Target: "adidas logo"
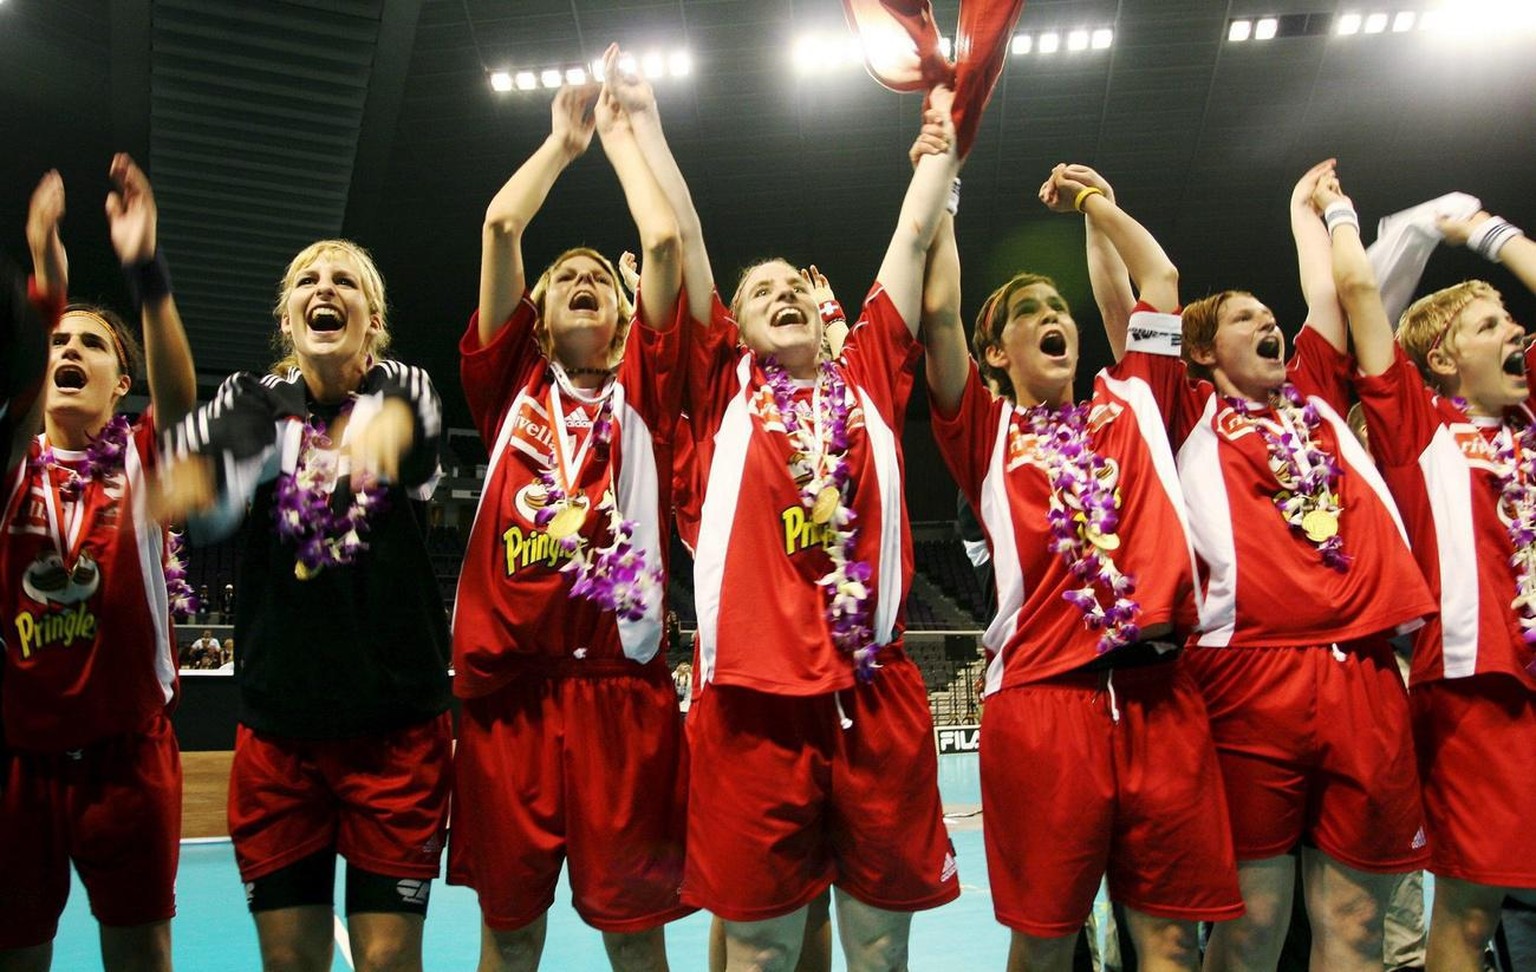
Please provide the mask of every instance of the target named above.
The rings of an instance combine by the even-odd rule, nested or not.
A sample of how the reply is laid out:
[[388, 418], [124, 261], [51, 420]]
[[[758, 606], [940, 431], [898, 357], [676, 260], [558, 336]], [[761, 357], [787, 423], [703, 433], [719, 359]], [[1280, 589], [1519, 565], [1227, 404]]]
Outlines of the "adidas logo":
[[940, 879], [941, 883], [946, 882], [955, 878], [957, 873], [957, 865], [953, 852], [946, 852]]
[[415, 906], [425, 906], [428, 900], [430, 892], [430, 881], [415, 879], [403, 879], [396, 883], [396, 890], [400, 895], [403, 903]]
[[248, 906], [251, 904], [254, 898], [255, 886], [255, 882], [245, 882], [244, 885], [245, 898]]

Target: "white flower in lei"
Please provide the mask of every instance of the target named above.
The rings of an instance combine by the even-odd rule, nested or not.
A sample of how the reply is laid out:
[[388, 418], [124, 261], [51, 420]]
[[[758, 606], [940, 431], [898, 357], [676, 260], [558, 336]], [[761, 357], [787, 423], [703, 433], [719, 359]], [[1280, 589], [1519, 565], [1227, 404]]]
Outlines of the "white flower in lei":
[[1109, 461], [1094, 451], [1087, 431], [1088, 405], [1053, 406], [1039, 405], [1020, 410], [1023, 422], [1035, 439], [1035, 451], [1043, 463], [1051, 492], [1047, 523], [1053, 535], [1048, 548], [1066, 563], [1070, 572], [1084, 586], [1064, 593], [1063, 597], [1082, 612], [1086, 626], [1102, 632], [1097, 647], [1100, 654], [1139, 640], [1139, 604], [1129, 596], [1135, 593], [1135, 578], [1122, 572], [1107, 553], [1120, 547], [1117, 512], [1119, 501]]
[[1269, 400], [1277, 421], [1273, 423], [1255, 416], [1255, 404], [1242, 398], [1223, 396], [1223, 401], [1240, 415], [1250, 419], [1252, 427], [1267, 445], [1269, 467], [1281, 488], [1273, 495], [1273, 502], [1284, 520], [1316, 546], [1325, 565], [1340, 572], [1347, 572], [1353, 558], [1344, 552], [1339, 526], [1342, 509], [1337, 488], [1341, 473], [1337, 459], [1319, 448], [1316, 434], [1323, 420], [1315, 405], [1305, 401], [1293, 385], [1286, 383]]
[[[1499, 494], [1497, 507], [1500, 518], [1504, 521], [1514, 551], [1508, 562], [1515, 572], [1516, 595], [1511, 605], [1520, 623], [1524, 643], [1528, 647], [1536, 646], [1536, 426], [1527, 426], [1517, 432], [1505, 423], [1495, 437], [1496, 472]], [[1527, 667], [1536, 675], [1536, 659]]]
[[823, 360], [819, 365], [808, 428], [795, 401], [793, 380], [771, 356], [761, 365], [786, 433], [794, 449], [790, 469], [796, 480], [805, 479], [799, 498], [814, 522], [825, 527], [829, 538], [824, 546], [834, 568], [816, 582], [827, 602], [826, 614], [834, 645], [852, 657], [859, 680], [867, 682], [873, 678], [879, 646], [874, 644], [871, 624], [872, 596], [869, 587], [873, 574], [869, 562], [853, 558], [858, 532], [856, 513], [847, 502], [850, 472], [847, 454], [850, 444], [851, 394], [833, 363]]

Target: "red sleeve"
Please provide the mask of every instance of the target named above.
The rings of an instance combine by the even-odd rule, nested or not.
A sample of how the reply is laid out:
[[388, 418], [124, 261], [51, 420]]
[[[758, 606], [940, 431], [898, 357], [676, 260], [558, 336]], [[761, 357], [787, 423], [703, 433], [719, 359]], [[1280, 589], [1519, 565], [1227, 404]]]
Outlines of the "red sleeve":
[[877, 283], [871, 289], [865, 300], [859, 319], [852, 327], [844, 344], [842, 359], [851, 378], [874, 397], [881, 409], [887, 409], [886, 420], [899, 435], [902, 428], [906, 407], [915, 383], [916, 365], [921, 359], [923, 347], [914, 337], [882, 286]]
[[1303, 327], [1296, 339], [1294, 353], [1287, 365], [1288, 379], [1303, 395], [1320, 397], [1341, 415], [1347, 414], [1351, 401], [1351, 387], [1355, 364], [1352, 356], [1335, 348], [1312, 328]]
[[461, 383], [475, 423], [485, 443], [494, 443], [500, 418], [518, 391], [526, 382], [527, 372], [543, 355], [532, 335], [539, 315], [526, 292], [506, 323], [488, 344], [481, 345], [478, 328], [478, 310], [471, 316], [468, 327], [460, 342], [461, 366]]
[[1426, 385], [1416, 368], [1401, 347], [1396, 347], [1394, 363], [1380, 375], [1355, 377], [1354, 386], [1361, 403], [1366, 422], [1369, 450], [1380, 465], [1390, 467], [1415, 465], [1442, 423], [1434, 392]]
[[1192, 379], [1180, 354], [1182, 343], [1182, 324], [1179, 312], [1161, 312], [1144, 301], [1138, 301], [1130, 314], [1127, 330], [1127, 350], [1120, 360], [1104, 370], [1107, 377], [1119, 380], [1135, 378], [1145, 382], [1150, 388], [1169, 431], [1172, 448], [1176, 451], [1196, 424], [1213, 390], [1209, 385]]
[[[665, 331], [644, 326], [641, 307], [638, 302], [628, 330], [624, 356], [618, 370], [618, 381], [625, 387], [627, 399], [646, 420], [648, 425], [659, 434], [669, 431], [681, 409], [684, 358], [683, 354], [684, 328], [688, 323], [685, 296], [681, 291], [666, 317], [671, 323]], [[636, 300], [643, 301], [643, 293]]]
[[931, 408], [932, 430], [937, 446], [960, 489], [975, 510], [980, 510], [980, 491], [990, 463], [1002, 410], [1013, 407], [1007, 399], [994, 398], [980, 378], [976, 365], [973, 360], [969, 366], [965, 387], [954, 415], [946, 415], [937, 407]]
[[707, 324], [693, 320], [685, 312], [679, 313], [686, 325], [684, 337], [685, 351], [683, 409], [691, 420], [696, 441], [711, 438], [721, 422], [725, 409], [740, 386], [735, 377], [736, 367], [741, 357], [739, 328], [716, 292], [712, 302], [711, 320]]

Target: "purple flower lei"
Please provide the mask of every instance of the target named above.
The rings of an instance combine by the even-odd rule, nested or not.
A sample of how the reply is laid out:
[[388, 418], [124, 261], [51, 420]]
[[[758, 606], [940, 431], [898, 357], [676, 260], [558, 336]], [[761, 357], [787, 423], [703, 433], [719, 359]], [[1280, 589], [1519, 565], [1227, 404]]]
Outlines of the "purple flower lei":
[[[1340, 572], [1347, 572], [1353, 558], [1343, 550], [1342, 538], [1336, 530], [1342, 511], [1337, 490], [1341, 472], [1338, 459], [1318, 447], [1316, 435], [1322, 420], [1316, 405], [1306, 401], [1292, 384], [1286, 382], [1268, 402], [1280, 421], [1276, 423], [1255, 417], [1255, 403], [1237, 397], [1223, 396], [1224, 403], [1248, 419], [1268, 449], [1268, 465], [1281, 488], [1272, 496], [1275, 506], [1292, 530], [1303, 534], [1317, 547], [1326, 566]], [[1311, 527], [1318, 517], [1333, 527], [1333, 532], [1324, 537]]]
[[196, 613], [200, 605], [199, 600], [186, 579], [187, 573], [185, 563], [182, 558], [183, 548], [181, 536], [174, 531], [168, 529], [166, 533], [167, 545], [163, 569], [165, 579], [170, 610], [175, 618], [184, 619]]
[[298, 547], [295, 574], [301, 580], [308, 580], [327, 566], [351, 564], [366, 546], [360, 535], [369, 529], [371, 517], [386, 506], [387, 489], [380, 486], [371, 486], [355, 493], [346, 511], [336, 512], [331, 505], [332, 491], [336, 482], [338, 462], [323, 424], [312, 419], [304, 423], [298, 459], [294, 472], [280, 474], [277, 480], [273, 514], [278, 535]]
[[107, 480], [122, 470], [125, 461], [126, 447], [132, 426], [125, 415], [115, 415], [88, 444], [82, 461], [76, 469], [58, 463], [53, 447], [45, 447], [31, 464], [34, 469], [56, 466], [66, 473], [66, 480], [60, 487], [60, 496], [69, 501], [78, 500], [89, 482]]
[[[646, 552], [635, 544], [633, 535], [639, 524], [621, 516], [611, 485], [604, 492], [595, 512], [605, 520], [610, 542], [603, 546], [593, 546], [578, 531], [562, 538], [552, 538], [571, 558], [559, 569], [573, 578], [570, 594], [587, 599], [624, 620], [639, 621], [654, 609], [664, 589], [664, 578], [660, 565], [651, 561]], [[546, 495], [546, 503], [534, 514], [535, 525], [546, 529], [568, 499], [566, 492], [558, 483], [551, 467], [546, 466], [536, 475]], [[604, 396], [591, 430], [594, 462], [606, 463], [610, 454], [613, 427], [611, 396]]]
[[[1507, 423], [1500, 429], [1494, 444], [1497, 465], [1495, 474], [1499, 489], [1498, 510], [1505, 523], [1513, 548], [1509, 563], [1515, 570], [1516, 595], [1511, 604], [1518, 619], [1526, 646], [1536, 648], [1536, 426], [1527, 426], [1516, 433]], [[1536, 660], [1527, 667], [1536, 675]]]
[[1101, 653], [1138, 641], [1140, 604], [1131, 597], [1136, 587], [1134, 578], [1120, 571], [1106, 551], [1118, 547], [1118, 499], [1113, 471], [1107, 460], [1094, 451], [1087, 431], [1088, 404], [1058, 406], [1038, 405], [1019, 411], [1035, 441], [1035, 450], [1044, 462], [1051, 495], [1046, 519], [1052, 535], [1047, 549], [1059, 556], [1082, 587], [1064, 592], [1063, 598], [1080, 610], [1088, 629], [1102, 632], [1096, 649]]
[[827, 603], [827, 618], [834, 646], [852, 657], [857, 677], [867, 683], [873, 678], [878, 651], [871, 623], [873, 597], [869, 585], [874, 572], [868, 562], [852, 558], [858, 536], [857, 515], [846, 500], [851, 472], [847, 456], [849, 445], [850, 392], [834, 365], [825, 359], [819, 364], [812, 422], [820, 426], [821, 436], [807, 423], [795, 401], [795, 387], [788, 373], [771, 356], [762, 361], [762, 369], [786, 433], [794, 448], [790, 468], [793, 479], [802, 483], [799, 500], [808, 511], [813, 509], [825, 488], [835, 489], [838, 503], [825, 525], [830, 539], [824, 547], [834, 567], [816, 582]]

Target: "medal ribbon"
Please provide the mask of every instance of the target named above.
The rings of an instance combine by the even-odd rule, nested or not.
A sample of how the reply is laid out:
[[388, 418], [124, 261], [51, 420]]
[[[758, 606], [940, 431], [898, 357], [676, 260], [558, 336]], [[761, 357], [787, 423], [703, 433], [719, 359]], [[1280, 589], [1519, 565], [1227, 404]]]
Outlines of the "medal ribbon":
[[[71, 509], [67, 508], [59, 494], [55, 479], [53, 463], [43, 466], [44, 494], [49, 535], [57, 552], [65, 562], [66, 569], [72, 569], [78, 556], [86, 531], [82, 530], [91, 482], [87, 481], [82, 484], [79, 498]], [[72, 470], [64, 467], [67, 475], [78, 475]], [[67, 544], [64, 536], [67, 532]]]
[[579, 478], [594, 439], [597, 426], [606, 416], [611, 407], [612, 378], [603, 388], [598, 414], [593, 420], [585, 438], [572, 457], [569, 452], [561, 389], [579, 401], [581, 397], [569, 380], [563, 367], [557, 362], [551, 361], [550, 367], [555, 379], [550, 386], [548, 404], [554, 429], [552, 448], [553, 462], [551, 466], [559, 487], [565, 494], [567, 503], [580, 502], [574, 498], [581, 492], [578, 488]]

